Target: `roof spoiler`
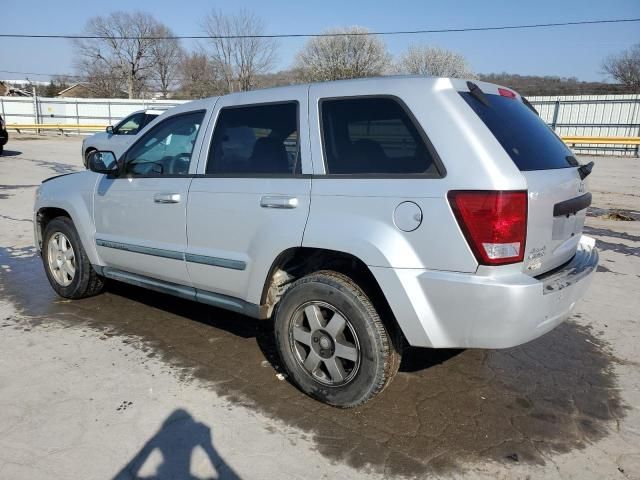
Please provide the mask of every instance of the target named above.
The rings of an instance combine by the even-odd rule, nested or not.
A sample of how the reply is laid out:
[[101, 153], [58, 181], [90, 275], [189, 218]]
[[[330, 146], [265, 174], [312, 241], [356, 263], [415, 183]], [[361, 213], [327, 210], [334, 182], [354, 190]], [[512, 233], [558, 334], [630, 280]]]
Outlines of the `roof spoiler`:
[[484, 105], [488, 107], [491, 106], [486, 96], [479, 86], [471, 81], [467, 81], [466, 84], [472, 96], [482, 103]]

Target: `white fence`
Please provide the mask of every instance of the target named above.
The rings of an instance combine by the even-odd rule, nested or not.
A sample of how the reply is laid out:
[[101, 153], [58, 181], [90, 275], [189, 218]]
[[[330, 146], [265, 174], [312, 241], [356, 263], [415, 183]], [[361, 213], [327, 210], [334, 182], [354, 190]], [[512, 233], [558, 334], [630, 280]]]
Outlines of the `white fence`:
[[[561, 136], [627, 137], [640, 137], [640, 94], [631, 95], [591, 95], [569, 96], [537, 96], [528, 98], [539, 112], [541, 117]], [[638, 145], [602, 145], [595, 144], [587, 147], [582, 145], [574, 150], [578, 153], [609, 154], [613, 153], [638, 155]]]
[[[528, 98], [538, 110], [541, 116], [559, 135], [635, 137], [640, 136], [640, 95], [630, 95], [537, 96]], [[156, 107], [167, 108], [185, 102], [178, 100], [96, 99], [62, 98], [0, 97], [0, 112], [8, 124], [30, 124], [107, 125], [114, 124], [120, 119], [137, 110]], [[638, 155], [638, 145], [597, 145], [583, 145], [576, 148], [576, 153]]]
[[36, 99], [30, 97], [0, 97], [0, 111], [7, 124], [31, 124], [35, 123], [44, 124], [93, 125], [109, 125], [117, 123], [120, 119], [135, 111], [157, 107], [165, 109], [186, 102], [181, 100], [155, 100], [119, 99], [52, 98], [38, 97]]

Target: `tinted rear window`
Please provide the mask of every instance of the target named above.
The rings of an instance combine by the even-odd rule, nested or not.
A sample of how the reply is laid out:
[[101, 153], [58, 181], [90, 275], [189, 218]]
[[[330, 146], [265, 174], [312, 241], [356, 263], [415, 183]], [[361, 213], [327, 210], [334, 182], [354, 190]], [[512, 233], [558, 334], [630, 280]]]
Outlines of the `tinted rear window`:
[[439, 172], [433, 156], [424, 139], [411, 118], [401, 105], [394, 98], [380, 97], [357, 97], [331, 100], [323, 100], [321, 104], [323, 133], [327, 172], [331, 174], [374, 175], [416, 175], [439, 177]]
[[572, 166], [568, 159], [573, 154], [547, 125], [531, 110], [519, 100], [497, 95], [485, 95], [490, 105], [485, 105], [468, 92], [460, 92], [461, 96], [483, 121], [521, 171], [540, 170], [567, 168]]

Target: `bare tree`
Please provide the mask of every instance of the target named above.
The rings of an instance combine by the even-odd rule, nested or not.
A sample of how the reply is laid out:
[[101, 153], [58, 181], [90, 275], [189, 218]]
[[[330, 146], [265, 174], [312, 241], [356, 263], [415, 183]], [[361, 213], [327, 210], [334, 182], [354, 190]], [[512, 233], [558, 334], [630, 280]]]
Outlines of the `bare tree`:
[[377, 37], [369, 35], [369, 30], [362, 27], [355, 26], [351, 27], [335, 29], [324, 32], [333, 36], [318, 37], [310, 39], [296, 56], [293, 67], [299, 71], [304, 81], [321, 81], [374, 76], [384, 74], [390, 64], [390, 58], [385, 43]]
[[395, 68], [398, 73], [420, 75], [425, 75], [439, 77], [474, 78], [475, 74], [470, 69], [464, 56], [451, 51], [436, 47], [432, 47], [425, 45], [415, 44], [409, 46], [408, 50], [400, 56]]
[[190, 99], [199, 98], [204, 98], [210, 96], [217, 95], [225, 91], [225, 84], [222, 78], [216, 75], [217, 71], [206, 53], [197, 51], [184, 55], [180, 64], [179, 85], [179, 96]]
[[89, 20], [85, 29], [85, 33], [99, 38], [76, 41], [76, 46], [80, 59], [77, 65], [81, 72], [88, 77], [95, 76], [94, 71], [109, 72], [109, 76], [119, 77], [126, 86], [129, 99], [144, 92], [152, 63], [152, 47], [157, 41], [153, 38], [161, 25], [156, 19], [149, 14], [140, 12], [114, 12], [106, 16], [98, 16]]
[[97, 61], [93, 61], [88, 57], [79, 59], [76, 63], [76, 69], [83, 74], [81, 78], [91, 92], [98, 98], [119, 98], [126, 95], [123, 89], [124, 82], [122, 76], [119, 72], [115, 71], [105, 62]]
[[227, 93], [238, 90], [246, 91], [256, 86], [256, 82], [258, 75], [266, 73], [275, 63], [278, 45], [274, 39], [257, 37], [266, 33], [264, 23], [259, 17], [243, 9], [235, 15], [228, 16], [214, 9], [205, 19], [203, 27], [207, 35], [212, 37], [209, 42], [211, 59], [225, 81]]
[[175, 36], [172, 30], [161, 24], [154, 29], [154, 36], [159, 38], [152, 43], [150, 51], [152, 63], [150, 69], [150, 73], [155, 87], [159, 89], [163, 98], [167, 98], [168, 93], [176, 84], [179, 65], [184, 54], [179, 40], [175, 38], [166, 38]]
[[56, 96], [60, 92], [69, 87], [75, 83], [71, 77], [67, 75], [54, 75], [50, 80], [49, 85], [45, 88], [44, 92], [44, 96], [52, 98]]
[[285, 86], [303, 83], [303, 81], [299, 72], [295, 70], [283, 70], [260, 75], [258, 84], [259, 83], [261, 87], [269, 88], [270, 87]]
[[602, 65], [603, 70], [616, 80], [637, 92], [640, 91], [640, 42], [617, 55], [611, 56], [605, 59]]

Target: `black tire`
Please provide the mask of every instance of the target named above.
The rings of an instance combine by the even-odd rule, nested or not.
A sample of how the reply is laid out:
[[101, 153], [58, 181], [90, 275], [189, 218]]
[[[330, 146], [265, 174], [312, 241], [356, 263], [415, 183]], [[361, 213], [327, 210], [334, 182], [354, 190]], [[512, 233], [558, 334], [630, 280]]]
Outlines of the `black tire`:
[[[89, 297], [101, 293], [104, 287], [104, 283], [103, 278], [99, 276], [92, 266], [87, 256], [73, 223], [71, 219], [67, 217], [61, 216], [53, 219], [48, 223], [44, 231], [42, 249], [42, 259], [45, 271], [49, 282], [58, 295], [65, 298], [72, 299], [77, 299]], [[75, 269], [75, 273], [72, 280], [68, 285], [64, 286], [56, 280], [55, 275], [52, 270], [48, 258], [48, 247], [50, 239], [59, 232], [66, 237], [73, 248]]]
[[0, 155], [4, 154], [3, 153], [3, 150], [4, 146], [2, 145], [0, 145]]
[[[365, 292], [348, 277], [333, 271], [319, 271], [303, 277], [292, 284], [276, 307], [275, 318], [275, 336], [279, 353], [292, 381], [306, 394], [329, 405], [346, 408], [362, 405], [384, 390], [397, 372], [401, 357], [401, 342], [394, 341], [396, 333], [387, 329]], [[348, 321], [343, 334], [349, 336], [349, 340], [336, 340], [331, 350], [321, 350], [322, 332], [318, 343], [318, 336], [313, 333], [323, 331], [313, 329], [308, 322], [311, 348], [293, 339], [295, 329], [306, 330], [304, 318], [300, 324], [301, 310], [308, 319], [305, 306], [320, 307], [323, 316], [321, 320], [327, 327], [334, 313], [338, 313]], [[353, 363], [337, 358], [343, 368], [344, 383], [334, 382], [325, 360], [332, 361], [336, 355], [337, 342], [343, 342], [359, 349], [358, 361]], [[306, 361], [300, 357], [307, 351], [307, 358], [315, 348], [323, 358], [320, 364], [311, 373], [304, 365]], [[325, 377], [323, 382], [317, 375]], [[323, 310], [323, 305], [331, 307]]]
[[89, 156], [92, 152], [96, 151], [98, 149], [92, 148], [88, 148], [85, 152], [83, 161], [84, 163], [85, 168], [89, 168], [88, 160]]

